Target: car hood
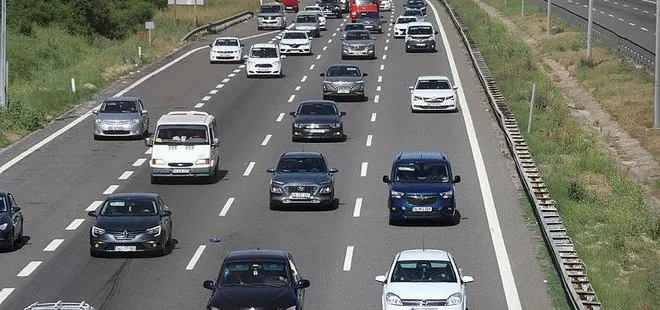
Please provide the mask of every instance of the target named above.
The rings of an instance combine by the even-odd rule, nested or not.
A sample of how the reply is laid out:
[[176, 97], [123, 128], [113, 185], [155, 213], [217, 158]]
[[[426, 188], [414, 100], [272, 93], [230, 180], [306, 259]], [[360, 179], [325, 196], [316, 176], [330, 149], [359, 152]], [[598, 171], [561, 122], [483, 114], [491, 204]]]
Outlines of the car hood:
[[280, 308], [284, 309], [296, 305], [296, 297], [291, 287], [243, 287], [237, 286], [233, 287], [216, 288], [210, 300], [210, 306], [222, 309], [234, 309], [252, 307], [259, 309], [263, 309]]
[[328, 182], [330, 182], [332, 178], [329, 173], [313, 173], [277, 173], [273, 175], [272, 180], [276, 182], [280, 182], [284, 184], [318, 184]]
[[371, 40], [344, 40], [345, 45], [346, 44], [357, 45], [363, 45], [371, 44], [375, 43]]
[[291, 44], [302, 45], [306, 45], [310, 43], [310, 41], [306, 39], [281, 39], [280, 42], [282, 44], [287, 44], [287, 45]]
[[451, 295], [460, 291], [460, 283], [431, 283], [397, 282], [390, 282], [387, 287], [387, 291], [396, 294], [399, 298], [404, 299], [429, 300], [446, 299]]
[[400, 24], [395, 24], [394, 27], [396, 29], [407, 29], [408, 24], [406, 23], [398, 23]]
[[392, 184], [391, 189], [395, 191], [401, 192], [409, 194], [435, 194], [444, 192], [449, 191], [453, 189], [452, 183], [412, 183], [396, 182]]
[[114, 231], [119, 231], [123, 230], [136, 231], [145, 230], [153, 227], [159, 224], [159, 216], [116, 216], [112, 217], [106, 216], [101, 216], [96, 219], [94, 226], [107, 230]]
[[329, 77], [327, 76], [324, 78], [325, 82], [356, 82], [364, 80], [362, 78], [362, 77], [341, 76], [333, 76]]
[[316, 23], [304, 23], [296, 22], [295, 25], [295, 29], [300, 29], [317, 28], [318, 26], [318, 24]]
[[238, 46], [214, 46], [210, 49], [213, 51], [232, 51], [238, 50], [242, 49]]
[[272, 64], [277, 62], [281, 60], [278, 58], [249, 58], [248, 61], [257, 64]]
[[303, 123], [307, 124], [311, 123], [320, 124], [324, 124], [337, 123], [341, 122], [339, 117], [335, 115], [298, 115], [300, 116], [296, 116], [293, 122], [296, 123]]
[[408, 37], [416, 39], [432, 39], [433, 37], [433, 35], [431, 34], [417, 34], [415, 35], [409, 34]]
[[281, 17], [285, 15], [282, 13], [258, 13], [258, 17]]
[[130, 120], [134, 119], [139, 118], [139, 113], [103, 113], [99, 112], [96, 117], [97, 119], [104, 120]]
[[446, 97], [450, 96], [455, 95], [455, 91], [453, 89], [449, 90], [427, 89], [429, 90], [426, 89], [422, 90], [414, 90], [412, 91], [412, 95], [425, 97]]

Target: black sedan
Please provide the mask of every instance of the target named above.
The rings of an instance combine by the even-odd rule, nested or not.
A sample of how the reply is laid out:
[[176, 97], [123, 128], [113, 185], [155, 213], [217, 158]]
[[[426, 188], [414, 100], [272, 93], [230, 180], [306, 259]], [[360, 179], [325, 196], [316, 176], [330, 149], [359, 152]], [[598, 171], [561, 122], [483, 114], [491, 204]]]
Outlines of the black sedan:
[[90, 232], [90, 255], [95, 257], [107, 252], [154, 252], [158, 255], [165, 255], [171, 240], [172, 229], [171, 212], [158, 194], [148, 193], [122, 193], [111, 195], [104, 201], [99, 212], [89, 211], [88, 215], [96, 218]]
[[334, 174], [338, 172], [338, 169], [329, 169], [327, 163], [325, 156], [319, 152], [286, 152], [281, 155], [276, 169], [267, 169], [272, 175], [270, 183], [270, 209], [273, 210], [284, 206], [305, 205], [309, 205], [325, 207], [331, 207], [334, 202]]
[[383, 25], [382, 17], [378, 11], [366, 11], [362, 12], [361, 11], [355, 23], [360, 23], [365, 25], [365, 29], [373, 32], [382, 33], [382, 23]]
[[325, 73], [320, 73], [320, 76], [324, 78], [322, 89], [324, 100], [334, 98], [358, 98], [359, 101], [365, 101], [368, 99], [365, 95], [364, 77], [369, 75], [366, 73], [362, 73], [358, 67], [354, 65], [342, 64], [337, 64], [329, 67]]
[[0, 190], [0, 249], [13, 250], [16, 246], [22, 239], [23, 235], [23, 216], [21, 209], [11, 193], [4, 190]]
[[302, 139], [329, 139], [339, 141], [344, 141], [346, 137], [343, 130], [343, 122], [341, 118], [347, 114], [344, 112], [339, 112], [337, 107], [334, 101], [322, 100], [307, 100], [301, 102], [296, 112], [290, 112], [290, 115], [294, 117], [292, 124], [292, 139], [294, 142]]
[[317, 0], [317, 5], [321, 7], [324, 14], [328, 16], [333, 16], [336, 18], [342, 18], [343, 16], [342, 11], [341, 4], [340, 0]]
[[204, 287], [212, 291], [206, 307], [207, 310], [243, 309], [273, 309], [292, 310], [303, 309], [305, 289], [310, 286], [310, 281], [302, 278], [291, 254], [285, 251], [260, 249], [262, 250], [246, 250], [229, 252], [224, 259], [221, 269], [216, 281], [208, 280], [203, 282]]

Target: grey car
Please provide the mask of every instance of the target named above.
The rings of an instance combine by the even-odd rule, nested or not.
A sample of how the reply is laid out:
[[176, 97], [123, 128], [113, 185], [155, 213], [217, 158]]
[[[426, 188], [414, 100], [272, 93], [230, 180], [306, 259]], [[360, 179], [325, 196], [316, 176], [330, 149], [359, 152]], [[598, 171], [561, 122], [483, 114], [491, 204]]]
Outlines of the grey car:
[[351, 57], [364, 57], [372, 59], [376, 59], [377, 58], [375, 50], [375, 46], [374, 39], [368, 30], [350, 30], [352, 31], [347, 31], [341, 39], [342, 41], [342, 60]]
[[337, 141], [343, 141], [347, 138], [344, 134], [342, 117], [347, 113], [339, 111], [335, 102], [326, 100], [306, 100], [301, 102], [296, 112], [290, 112], [290, 115], [294, 117], [292, 123], [292, 142], [302, 139], [329, 139]]
[[382, 22], [383, 24], [382, 17], [378, 11], [366, 11], [362, 12], [361, 11], [355, 23], [359, 23], [364, 24], [366, 29], [372, 32], [382, 33]]
[[326, 100], [330, 98], [357, 98], [361, 101], [366, 101], [364, 82], [363, 78], [369, 75], [366, 73], [362, 73], [358, 67], [354, 65], [342, 64], [337, 64], [329, 67], [325, 73], [321, 73], [320, 76], [324, 78], [322, 89], [323, 91], [323, 99]]
[[320, 24], [318, 16], [315, 12], [300, 12], [296, 17], [294, 29], [296, 30], [305, 31], [312, 37], [320, 37]]
[[149, 120], [148, 112], [140, 98], [136, 97], [112, 97], [105, 100], [99, 109], [91, 112], [95, 114], [94, 129], [94, 139], [98, 140], [104, 137], [134, 137], [141, 139], [148, 136]]
[[272, 174], [269, 187], [270, 199], [270, 209], [273, 210], [288, 206], [301, 205], [307, 205], [323, 207], [332, 207], [335, 201], [334, 182], [334, 175], [339, 169], [329, 168], [325, 157], [321, 152], [286, 152], [281, 155], [276, 169], [268, 169], [267, 171]]
[[257, 29], [260, 30], [268, 28], [273, 28], [283, 30], [286, 28], [286, 22], [285, 9], [283, 4], [279, 3], [267, 3], [261, 5], [258, 13], [257, 20]]

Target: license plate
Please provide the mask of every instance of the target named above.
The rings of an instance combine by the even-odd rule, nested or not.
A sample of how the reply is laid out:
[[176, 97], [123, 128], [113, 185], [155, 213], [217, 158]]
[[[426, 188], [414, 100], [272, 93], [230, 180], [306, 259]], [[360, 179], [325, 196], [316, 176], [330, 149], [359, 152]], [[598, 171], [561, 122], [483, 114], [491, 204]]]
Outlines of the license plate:
[[326, 131], [322, 129], [311, 129], [310, 132], [313, 133], [323, 133]]
[[110, 127], [110, 130], [113, 131], [122, 131], [123, 129], [123, 127]]
[[411, 308], [411, 310], [437, 310], [437, 308]]
[[190, 169], [172, 169], [172, 173], [177, 174], [186, 174], [190, 173]]
[[419, 43], [415, 45], [419, 46], [425, 46], [425, 44], [421, 43]]
[[311, 194], [309, 193], [293, 192], [295, 193], [291, 193], [291, 198], [310, 198], [311, 196]]
[[348, 89], [340, 89], [339, 88], [338, 93], [342, 94], [346, 94], [350, 92], [349, 91]]
[[136, 251], [136, 246], [116, 246], [114, 247], [115, 251], [122, 252], [132, 252]]
[[432, 211], [432, 207], [413, 207], [412, 211], [415, 212], [430, 212]]

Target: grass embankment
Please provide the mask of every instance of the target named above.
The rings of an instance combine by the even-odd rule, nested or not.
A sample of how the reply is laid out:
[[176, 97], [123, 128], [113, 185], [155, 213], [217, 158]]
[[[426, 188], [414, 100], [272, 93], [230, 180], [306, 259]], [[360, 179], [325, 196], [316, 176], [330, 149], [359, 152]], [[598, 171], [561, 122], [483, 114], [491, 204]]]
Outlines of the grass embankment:
[[[165, 11], [159, 11], [154, 15], [155, 28], [152, 32], [152, 46], [148, 46], [146, 30], [139, 32], [122, 41], [97, 38], [91, 42], [88, 38], [72, 36], [62, 29], [53, 27], [47, 28], [34, 27], [32, 36], [26, 36], [15, 33], [8, 33], [8, 58], [10, 74], [9, 89], [10, 105], [8, 109], [0, 111], [0, 148], [5, 146], [65, 112], [74, 106], [87, 99], [117, 78], [164, 56], [183, 44], [179, 41], [186, 33], [195, 28], [193, 6], [180, 5]], [[259, 4], [259, 0], [207, 0], [205, 6], [198, 6], [196, 12], [198, 25], [216, 21], [246, 10], [255, 10]], [[70, 78], [76, 79], [77, 93], [71, 93]], [[138, 58], [138, 46], [142, 46], [142, 58]]]
[[[648, 127], [649, 112], [642, 121], [632, 121], [642, 116], [646, 102], [628, 102], [645, 94], [644, 85], [649, 84], [649, 79], [631, 65], [601, 48], [594, 49], [595, 66], [580, 59], [585, 40], [582, 34], [559, 34], [541, 44], [543, 53], [532, 52], [531, 47], [511, 34], [499, 20], [491, 17], [471, 0], [450, 0], [465, 22], [521, 125], [526, 124], [533, 82], [537, 84], [537, 106], [534, 113], [533, 133], [526, 135], [526, 139], [552, 196], [557, 201], [559, 210], [581, 257], [588, 267], [588, 274], [599, 297], [607, 309], [651, 309], [660, 303], [660, 220], [654, 216], [645, 203], [639, 185], [631, 181], [612, 156], [602, 148], [597, 137], [584, 131], [573, 119], [561, 90], [538, 64], [540, 57], [545, 57], [553, 50], [569, 55], [575, 70], [582, 79], [588, 79], [600, 97], [610, 96], [610, 108], [619, 111], [619, 122], [627, 126]], [[519, 3], [509, 3], [505, 10], [502, 3], [490, 0], [486, 2], [507, 13], [520, 15]], [[613, 102], [622, 95], [615, 92], [625, 90], [616, 83], [627, 85], [635, 94], [624, 100], [627, 106]], [[542, 19], [537, 8], [530, 8], [531, 20]]]

